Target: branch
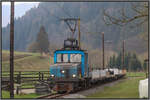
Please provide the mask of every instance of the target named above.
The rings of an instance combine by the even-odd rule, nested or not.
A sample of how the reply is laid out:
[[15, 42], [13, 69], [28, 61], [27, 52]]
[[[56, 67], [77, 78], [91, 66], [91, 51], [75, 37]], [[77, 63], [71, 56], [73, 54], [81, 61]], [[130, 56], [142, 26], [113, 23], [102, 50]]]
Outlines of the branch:
[[143, 24], [148, 21], [148, 18], [145, 18], [144, 20], [138, 23], [135, 24], [137, 25], [130, 27], [133, 28], [137, 27]]
[[[146, 17], [147, 18], [148, 17], [148, 13], [140, 14], [141, 15], [136, 15], [130, 18], [125, 15], [124, 9], [122, 9], [122, 12], [121, 17], [123, 18], [119, 18], [112, 16], [110, 16], [107, 12], [106, 14], [106, 10], [103, 10], [104, 15], [103, 19], [106, 24], [109, 25], [115, 24], [121, 26], [126, 25], [128, 23], [133, 21], [137, 19]], [[106, 20], [106, 16], [108, 18], [109, 24]]]
[[[143, 6], [141, 6], [142, 9], [145, 9], [145, 11], [142, 11], [142, 10], [138, 10], [138, 8], [139, 6], [135, 6], [133, 3], [131, 3], [132, 8], [135, 12], [137, 12], [138, 14], [142, 14], [142, 15], [148, 12], [147, 11], [148, 9]], [[146, 12], [145, 12], [146, 11]]]
[[122, 16], [124, 20], [129, 18], [130, 17], [126, 16], [124, 8], [122, 8], [121, 13]]
[[[119, 23], [121, 20], [112, 16], [108, 15], [105, 11], [104, 9], [103, 11], [104, 15], [103, 19], [106, 24], [109, 25], [115, 24], [121, 26], [123, 25], [119, 24]], [[111, 23], [111, 24], [106, 22], [105, 16], [106, 17], [107, 17]]]

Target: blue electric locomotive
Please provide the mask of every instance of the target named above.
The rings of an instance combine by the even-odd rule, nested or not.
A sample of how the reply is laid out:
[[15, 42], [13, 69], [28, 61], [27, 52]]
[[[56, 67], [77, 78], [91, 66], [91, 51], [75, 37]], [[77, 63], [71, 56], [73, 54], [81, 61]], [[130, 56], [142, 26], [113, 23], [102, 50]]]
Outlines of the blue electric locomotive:
[[64, 43], [64, 48], [59, 50], [56, 50], [54, 53], [54, 65], [51, 65], [50, 68], [50, 84], [53, 90], [58, 91], [56, 92], [61, 92], [65, 91], [69, 92], [77, 90], [81, 88], [83, 88], [89, 84], [89, 79], [90, 81], [89, 75], [88, 58], [88, 53], [86, 51], [82, 50], [79, 49], [77, 40], [73, 39], [66, 39]]
[[[77, 22], [78, 20], [80, 24], [80, 19], [70, 18], [66, 18], [68, 19], [63, 19], [67, 24], [68, 25], [71, 32], [72, 32], [72, 36], [66, 40], [64, 40], [64, 47], [61, 49], [55, 51], [54, 54], [54, 64], [50, 66], [50, 75], [49, 82], [48, 80], [51, 89], [56, 91], [59, 92], [70, 92], [82, 89], [82, 88], [86, 88], [91, 86], [92, 83], [97, 83], [101, 81], [102, 82], [106, 80], [106, 81], [114, 79], [114, 80], [119, 78], [118, 75], [120, 76], [121, 74], [121, 77], [125, 75], [124, 73], [120, 73], [119, 74], [118, 69], [111, 69], [114, 71], [112, 71], [108, 69], [102, 69], [89, 70], [88, 61], [88, 55], [87, 51], [83, 50], [79, 47], [78, 41], [74, 38], [73, 38], [76, 28]], [[70, 21], [74, 21], [75, 22], [75, 26], [73, 29], [69, 23]], [[80, 41], [80, 30], [78, 40]], [[78, 27], [79, 29], [79, 26]]]

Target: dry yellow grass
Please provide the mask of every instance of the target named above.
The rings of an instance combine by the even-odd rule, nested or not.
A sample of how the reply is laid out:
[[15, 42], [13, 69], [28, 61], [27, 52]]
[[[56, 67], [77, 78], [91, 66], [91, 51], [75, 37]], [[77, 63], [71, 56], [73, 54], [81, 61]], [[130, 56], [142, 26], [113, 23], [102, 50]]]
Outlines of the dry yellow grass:
[[[36, 71], [49, 70], [50, 63], [51, 64], [53, 64], [53, 58], [51, 57], [41, 57], [39, 53], [35, 53], [19, 52], [15, 52], [14, 68], [15, 71]], [[6, 59], [2, 61], [2, 71], [9, 71], [9, 52], [7, 51], [3, 51], [2, 57], [4, 58], [2, 59]]]

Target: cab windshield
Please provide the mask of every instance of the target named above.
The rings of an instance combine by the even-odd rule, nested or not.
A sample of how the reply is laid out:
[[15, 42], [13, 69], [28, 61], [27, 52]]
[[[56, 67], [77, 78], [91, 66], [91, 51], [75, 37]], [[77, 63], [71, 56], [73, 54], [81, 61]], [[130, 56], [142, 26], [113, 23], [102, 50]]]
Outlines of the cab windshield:
[[[81, 54], [70, 54], [70, 55], [67, 54], [57, 54], [57, 62], [65, 62], [66, 64], [67, 62], [71, 62], [72, 63], [72, 62], [81, 62]], [[69, 57], [69, 56], [71, 56]], [[70, 58], [70, 59], [69, 59]]]
[[70, 54], [70, 62], [81, 62], [81, 54]]

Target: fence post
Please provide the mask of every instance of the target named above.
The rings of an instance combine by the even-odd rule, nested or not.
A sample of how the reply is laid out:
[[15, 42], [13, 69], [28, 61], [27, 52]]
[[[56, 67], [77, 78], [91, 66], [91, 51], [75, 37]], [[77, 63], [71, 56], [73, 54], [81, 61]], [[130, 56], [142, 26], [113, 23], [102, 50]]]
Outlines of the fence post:
[[19, 84], [16, 89], [16, 94], [18, 95], [20, 93], [21, 87]]
[[19, 72], [19, 84], [21, 84], [21, 72]]
[[39, 71], [39, 82], [41, 79], [41, 73]]
[[19, 74], [17, 76], [17, 83], [20, 84], [21, 84], [21, 72], [19, 72]]
[[42, 82], [44, 79], [44, 73], [42, 73]]

